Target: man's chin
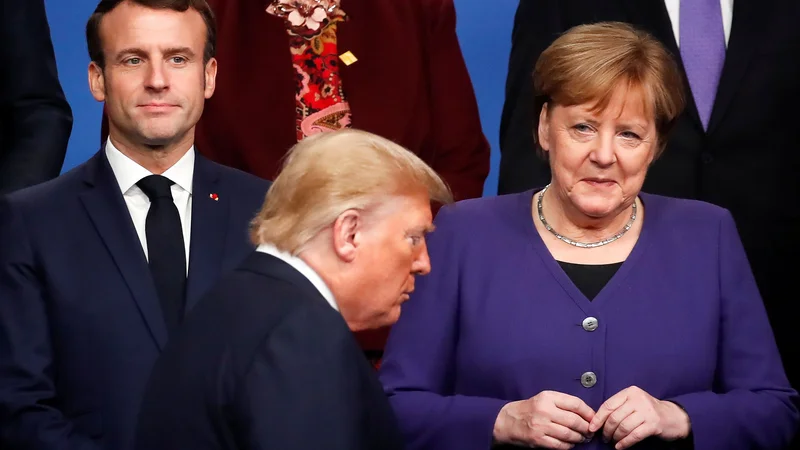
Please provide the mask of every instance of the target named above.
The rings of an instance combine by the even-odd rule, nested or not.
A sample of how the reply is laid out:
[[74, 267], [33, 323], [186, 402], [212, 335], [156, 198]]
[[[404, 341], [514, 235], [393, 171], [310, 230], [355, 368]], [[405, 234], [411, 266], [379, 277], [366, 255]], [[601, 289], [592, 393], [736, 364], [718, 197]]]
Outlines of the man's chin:
[[355, 322], [351, 322], [346, 320], [350, 329], [355, 332], [375, 330], [394, 325], [399, 319], [401, 312], [401, 305], [397, 305], [389, 311]]
[[148, 133], [142, 136], [143, 138], [143, 144], [149, 147], [157, 148], [160, 147], [164, 147], [179, 140], [180, 136], [176, 133], [172, 132], [163, 132], [161, 133]]
[[398, 304], [389, 312], [385, 316], [381, 317], [383, 323], [380, 324], [377, 328], [387, 327], [395, 324], [399, 320], [401, 313], [402, 306]]

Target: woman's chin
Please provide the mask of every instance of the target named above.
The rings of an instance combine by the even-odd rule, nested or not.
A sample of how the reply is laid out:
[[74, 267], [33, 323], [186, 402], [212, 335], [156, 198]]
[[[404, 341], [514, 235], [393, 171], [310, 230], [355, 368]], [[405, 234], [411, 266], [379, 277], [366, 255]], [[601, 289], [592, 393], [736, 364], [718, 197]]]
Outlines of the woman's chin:
[[609, 199], [601, 198], [597, 198], [595, 199], [586, 199], [575, 204], [578, 210], [588, 217], [599, 219], [606, 217], [616, 211], [620, 204], [616, 201], [610, 201]]

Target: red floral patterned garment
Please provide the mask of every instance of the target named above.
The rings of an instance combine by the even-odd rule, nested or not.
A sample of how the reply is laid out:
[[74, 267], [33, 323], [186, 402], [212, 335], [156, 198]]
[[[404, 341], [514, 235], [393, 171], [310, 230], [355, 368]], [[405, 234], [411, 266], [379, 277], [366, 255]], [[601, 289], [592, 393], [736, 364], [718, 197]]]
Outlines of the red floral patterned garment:
[[351, 126], [351, 112], [345, 96], [339, 72], [339, 59], [336, 33], [338, 24], [347, 20], [346, 14], [339, 6], [339, 0], [273, 0], [266, 9], [267, 13], [283, 18], [290, 38], [290, 44], [296, 78], [296, 89], [297, 137], [298, 141], [317, 133], [342, 129]]

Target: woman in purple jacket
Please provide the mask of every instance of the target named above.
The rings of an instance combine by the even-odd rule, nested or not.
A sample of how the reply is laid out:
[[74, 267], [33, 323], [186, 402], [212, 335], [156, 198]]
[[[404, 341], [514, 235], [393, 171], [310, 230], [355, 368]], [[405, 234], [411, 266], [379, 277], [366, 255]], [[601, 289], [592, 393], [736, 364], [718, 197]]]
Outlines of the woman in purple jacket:
[[785, 448], [798, 426], [797, 394], [787, 382], [765, 311], [731, 215], [726, 210], [702, 202], [662, 197], [640, 193], [649, 166], [665, 148], [666, 136], [683, 107], [684, 84], [673, 59], [655, 39], [622, 23], [606, 23], [576, 27], [558, 39], [541, 55], [534, 72], [537, 145], [551, 166], [551, 185], [521, 194], [465, 201], [440, 211], [429, 247], [433, 270], [419, 285], [390, 336], [380, 376], [411, 450], [482, 450], [498, 445], [564, 449], [683, 448], [732, 450]]

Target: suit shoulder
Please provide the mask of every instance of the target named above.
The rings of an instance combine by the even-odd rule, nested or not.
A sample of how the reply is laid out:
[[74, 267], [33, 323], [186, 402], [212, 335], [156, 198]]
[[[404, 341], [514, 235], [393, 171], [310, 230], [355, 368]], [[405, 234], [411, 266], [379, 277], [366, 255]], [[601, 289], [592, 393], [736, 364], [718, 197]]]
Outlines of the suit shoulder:
[[222, 165], [215, 162], [210, 163], [217, 167], [221, 176], [222, 177], [229, 182], [247, 189], [257, 189], [265, 192], [271, 186], [272, 182], [248, 173], [241, 170]]
[[87, 162], [85, 162], [75, 167], [69, 171], [55, 178], [36, 185], [24, 188], [6, 195], [5, 198], [7, 203], [15, 207], [42, 209], [48, 209], [49, 205], [62, 203], [65, 198], [74, 198], [78, 190], [83, 184]]
[[328, 305], [321, 302], [307, 302], [291, 310], [276, 329], [276, 333], [286, 329], [297, 330], [302, 330], [303, 338], [310, 345], [326, 347], [326, 343], [335, 344], [340, 343], [342, 339], [352, 339], [351, 333], [340, 313]]
[[641, 197], [647, 214], [648, 209], [662, 222], [678, 228], [695, 228], [699, 226], [705, 226], [718, 227], [721, 221], [732, 220], [732, 215], [727, 209], [704, 201], [689, 199], [683, 199], [643, 193]]
[[284, 348], [288, 345], [298, 351], [311, 352], [330, 349], [332, 345], [339, 345], [345, 337], [352, 339], [342, 317], [321, 298], [316, 298], [289, 280], [257, 274], [246, 270], [238, 269], [223, 277], [191, 315], [194, 328], [199, 334], [213, 326], [219, 329], [221, 319], [224, 324], [220, 332], [228, 336], [227, 343], [230, 348], [235, 349], [233, 359], [237, 374], [246, 371], [255, 356], [264, 349]]
[[265, 335], [269, 335], [273, 330], [281, 327], [285, 322], [295, 320], [291, 318], [298, 315], [305, 316], [309, 322], [308, 327], [312, 328], [317, 324], [329, 322], [341, 318], [322, 298], [315, 298], [291, 281], [275, 276], [267, 276], [249, 271], [240, 267], [222, 277], [207, 295], [207, 300], [213, 307], [206, 311], [211, 316], [220, 315], [233, 318], [231, 328], [244, 328], [246, 323], [250, 327], [261, 330]]
[[527, 191], [522, 193], [511, 194], [489, 197], [485, 197], [463, 200], [442, 208], [437, 215], [436, 220], [437, 229], [443, 227], [449, 228], [454, 227], [471, 227], [477, 225], [490, 226], [505, 223], [522, 215], [527, 215], [530, 211], [530, 202], [534, 191]]

